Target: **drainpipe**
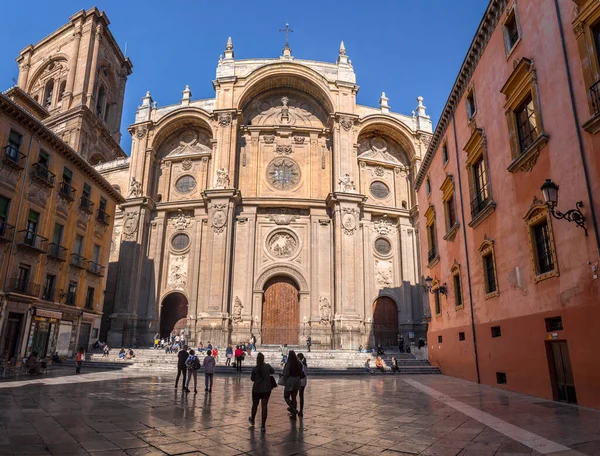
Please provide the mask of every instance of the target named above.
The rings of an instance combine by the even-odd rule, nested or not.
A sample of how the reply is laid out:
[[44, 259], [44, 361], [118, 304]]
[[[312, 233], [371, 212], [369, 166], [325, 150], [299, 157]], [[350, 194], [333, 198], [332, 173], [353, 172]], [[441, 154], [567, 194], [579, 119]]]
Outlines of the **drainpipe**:
[[577, 134], [578, 146], [583, 168], [588, 199], [590, 206], [591, 219], [595, 236], [597, 252], [600, 257], [600, 235], [597, 224], [593, 196], [590, 185], [590, 179], [585, 154], [580, 124], [577, 112], [571, 73], [569, 65], [562, 22], [558, 0], [554, 0], [555, 7], [563, 57], [565, 65], [565, 70], [568, 83], [571, 106]]
[[466, 229], [466, 224], [464, 212], [464, 208], [461, 176], [459, 163], [459, 158], [457, 136], [455, 120], [453, 114], [452, 119], [455, 147], [455, 153], [457, 168], [457, 179], [460, 197], [460, 210], [462, 222], [461, 225], [465, 249], [466, 267], [470, 305], [471, 327], [473, 340], [475, 363], [477, 379], [477, 383], [481, 383], [480, 374], [475, 326], [474, 317], [473, 298], [469, 254]]

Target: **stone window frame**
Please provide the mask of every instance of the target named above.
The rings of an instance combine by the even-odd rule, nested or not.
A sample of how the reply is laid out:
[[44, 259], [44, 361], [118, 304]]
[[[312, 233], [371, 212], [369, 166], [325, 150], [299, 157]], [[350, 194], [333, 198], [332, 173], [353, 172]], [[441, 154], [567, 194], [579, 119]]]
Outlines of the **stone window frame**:
[[[186, 172], [178, 176], [175, 180], [173, 184], [173, 189], [174, 187], [175, 191], [181, 195], [188, 195], [192, 193], [198, 186], [198, 182], [196, 178], [191, 174]], [[191, 178], [194, 182], [194, 185], [191, 189], [183, 191], [178, 188], [177, 184], [183, 179], [187, 177]]]
[[443, 165], [444, 169], [448, 164], [450, 160], [449, 161], [448, 143], [446, 138], [445, 137], [443, 141], [442, 140], [441, 151]]
[[[505, 51], [507, 61], [522, 40], [522, 31], [520, 23], [516, 0], [511, 6], [506, 9], [505, 17], [502, 23], [502, 29], [504, 41]], [[518, 36], [517, 40], [510, 47], [510, 40], [508, 32], [508, 28], [506, 25], [513, 17], [517, 28]]]
[[[169, 250], [174, 253], [178, 255], [186, 253], [191, 249], [192, 239], [189, 233], [185, 231], [176, 231], [170, 235], [169, 240]], [[185, 247], [181, 249], [177, 249], [174, 244], [174, 239], [180, 235], [184, 235], [188, 237], [188, 242]]]
[[[486, 300], [499, 296], [499, 284], [497, 271], [495, 250], [494, 241], [486, 237], [480, 246], [478, 250], [480, 254], [481, 258], [481, 262], [485, 297]], [[488, 292], [488, 282], [485, 263], [485, 258], [489, 255], [491, 255], [493, 267], [494, 276], [495, 280], [495, 290], [491, 292]]]
[[[508, 129], [512, 160], [507, 169], [511, 173], [531, 171], [535, 165], [542, 150], [548, 142], [549, 138], [544, 129], [536, 71], [533, 61], [523, 56], [519, 61], [500, 91], [506, 98], [504, 106]], [[532, 100], [536, 125], [538, 129], [538, 136], [525, 150], [521, 150], [517, 121], [516, 111], [526, 101], [529, 96]]]
[[439, 293], [439, 290], [440, 284], [438, 279], [434, 279], [432, 282], [431, 291], [433, 293], [434, 299], [434, 314], [437, 318], [441, 318], [442, 316], [441, 293]]
[[429, 176], [427, 176], [425, 183], [426, 192], [426, 196], [429, 198], [431, 194], [431, 180]]
[[588, 108], [591, 116], [582, 126], [588, 133], [595, 134], [600, 132], [600, 83], [600, 60], [600, 49], [597, 49], [592, 29], [600, 23], [600, 3], [590, 0], [576, 0], [579, 10], [577, 15], [572, 24], [578, 47], [585, 86], [587, 93]]
[[[560, 276], [552, 224], [552, 219], [547, 205], [535, 197], [533, 202], [524, 218], [528, 228], [528, 239], [534, 277], [534, 283]], [[548, 228], [549, 243], [554, 267], [553, 270], [543, 273], [539, 272], [538, 256], [537, 252], [534, 228], [545, 220]]]
[[[477, 113], [477, 101], [476, 101], [474, 85], [472, 82], [467, 88], [464, 96], [467, 119], [469, 126], [475, 122], [475, 117]], [[472, 112], [471, 110], [471, 106], [472, 104]], [[472, 102], [469, 101], [471, 98]]]
[[[464, 299], [462, 281], [460, 266], [460, 264], [455, 261], [453, 265], [450, 270], [450, 273], [452, 277], [452, 289], [454, 294], [455, 306], [455, 310], [460, 310], [464, 308]], [[457, 293], [455, 283], [457, 277], [459, 282], [460, 286], [459, 294]], [[460, 296], [460, 304], [457, 304], [457, 296]]]
[[[457, 206], [456, 203], [456, 198], [455, 185], [453, 175], [448, 173], [440, 188], [442, 192], [442, 200], [444, 208], [444, 214], [446, 233], [443, 237], [444, 240], [449, 241], [453, 241], [459, 227]], [[455, 219], [453, 224], [450, 226], [449, 211], [449, 204], [453, 205]]]
[[[463, 150], [467, 153], [466, 163], [469, 185], [470, 204], [472, 219], [468, 224], [470, 228], [475, 228], [495, 211], [496, 204], [493, 198], [493, 194], [489, 163], [488, 158], [487, 140], [484, 130], [480, 128], [474, 128], [472, 134]], [[481, 158], [484, 162], [486, 169], [488, 201], [483, 208], [477, 214], [473, 216], [472, 203], [475, 198], [475, 185], [476, 177], [473, 167]]]
[[[427, 244], [428, 252], [427, 257], [428, 263], [427, 267], [430, 269], [436, 264], [440, 261], [439, 250], [437, 239], [436, 213], [433, 205], [430, 205], [424, 215], [426, 220], [425, 226], [426, 224]], [[433, 231], [433, 234], [430, 232]]]

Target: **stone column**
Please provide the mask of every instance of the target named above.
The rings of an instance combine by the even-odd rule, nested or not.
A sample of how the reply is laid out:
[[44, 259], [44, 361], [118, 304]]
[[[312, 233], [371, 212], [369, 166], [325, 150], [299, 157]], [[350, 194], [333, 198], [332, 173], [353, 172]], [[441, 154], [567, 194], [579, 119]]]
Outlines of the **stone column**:
[[88, 84], [85, 103], [92, 112], [96, 112], [94, 108], [91, 104], [94, 91], [94, 87], [96, 78], [99, 49], [101, 38], [102, 25], [97, 25], [95, 29], [94, 38], [94, 44], [92, 56], [92, 59], [90, 63], [90, 67], [89, 84]]
[[361, 210], [366, 199], [364, 195], [349, 193], [334, 192], [328, 196], [327, 203], [334, 213], [334, 257], [335, 277], [334, 281], [335, 293], [334, 303], [336, 331], [339, 336], [337, 341], [338, 349], [357, 349], [360, 342], [360, 323], [359, 310], [363, 305], [364, 298], [363, 269], [362, 232], [359, 228]]
[[78, 61], [79, 55], [82, 36], [82, 31], [78, 27], [73, 34], [74, 38], [73, 49], [69, 71], [67, 79], [66, 89], [63, 98], [66, 102], [63, 102], [63, 110], [69, 109], [72, 105], [74, 83], [78, 68]]

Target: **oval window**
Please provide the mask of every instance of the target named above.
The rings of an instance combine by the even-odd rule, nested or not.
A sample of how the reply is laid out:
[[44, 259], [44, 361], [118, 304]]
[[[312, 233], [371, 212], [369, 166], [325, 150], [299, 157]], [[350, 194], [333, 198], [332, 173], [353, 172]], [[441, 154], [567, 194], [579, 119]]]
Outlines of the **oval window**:
[[389, 241], [387, 239], [383, 238], [377, 238], [375, 242], [375, 249], [378, 253], [382, 255], [386, 255], [390, 253], [391, 251], [391, 245]]
[[186, 175], [187, 176], [183, 176], [178, 179], [175, 185], [176, 189], [181, 193], [187, 193], [191, 191], [195, 188], [196, 184], [195, 180], [192, 176]]
[[371, 183], [370, 188], [370, 192], [375, 198], [382, 199], [386, 198], [389, 195], [390, 191], [388, 187], [384, 182], [379, 181], [375, 181]]
[[176, 235], [175, 235], [172, 239], [171, 243], [174, 250], [182, 250], [188, 247], [190, 240], [188, 235], [181, 233]]

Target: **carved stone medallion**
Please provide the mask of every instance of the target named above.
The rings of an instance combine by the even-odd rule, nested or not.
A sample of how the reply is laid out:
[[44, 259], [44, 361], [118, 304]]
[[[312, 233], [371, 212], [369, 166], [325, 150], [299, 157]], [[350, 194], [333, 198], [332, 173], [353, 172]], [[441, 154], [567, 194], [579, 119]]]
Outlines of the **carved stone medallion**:
[[218, 234], [223, 232], [227, 223], [227, 216], [226, 212], [227, 206], [226, 204], [214, 204], [210, 207], [213, 209], [211, 226], [214, 232]]
[[138, 230], [138, 214], [137, 210], [132, 212], [128, 212], [125, 216], [123, 226], [123, 236], [126, 241], [134, 241], [136, 237], [136, 234]]
[[291, 230], [277, 230], [267, 238], [267, 250], [274, 258], [289, 258], [295, 255], [298, 251], [299, 243], [297, 236]]
[[178, 231], [183, 231], [187, 229], [191, 224], [191, 216], [183, 213], [178, 213], [170, 217], [173, 228]]
[[341, 116], [339, 121], [344, 130], [349, 131], [352, 127], [354, 123], [352, 118], [351, 118], [347, 116]]
[[341, 221], [342, 229], [346, 235], [353, 235], [357, 227], [357, 223], [356, 216], [357, 210], [353, 208], [342, 208], [342, 212]]
[[187, 158], [182, 161], [182, 166], [183, 170], [190, 170], [192, 166], [192, 160], [188, 158]]
[[231, 113], [225, 112], [227, 113], [220, 113], [218, 116], [218, 122], [221, 127], [225, 127], [229, 125], [232, 121], [232, 117]]
[[290, 145], [277, 145], [276, 148], [275, 152], [280, 155], [290, 155], [293, 151], [292, 146]]

